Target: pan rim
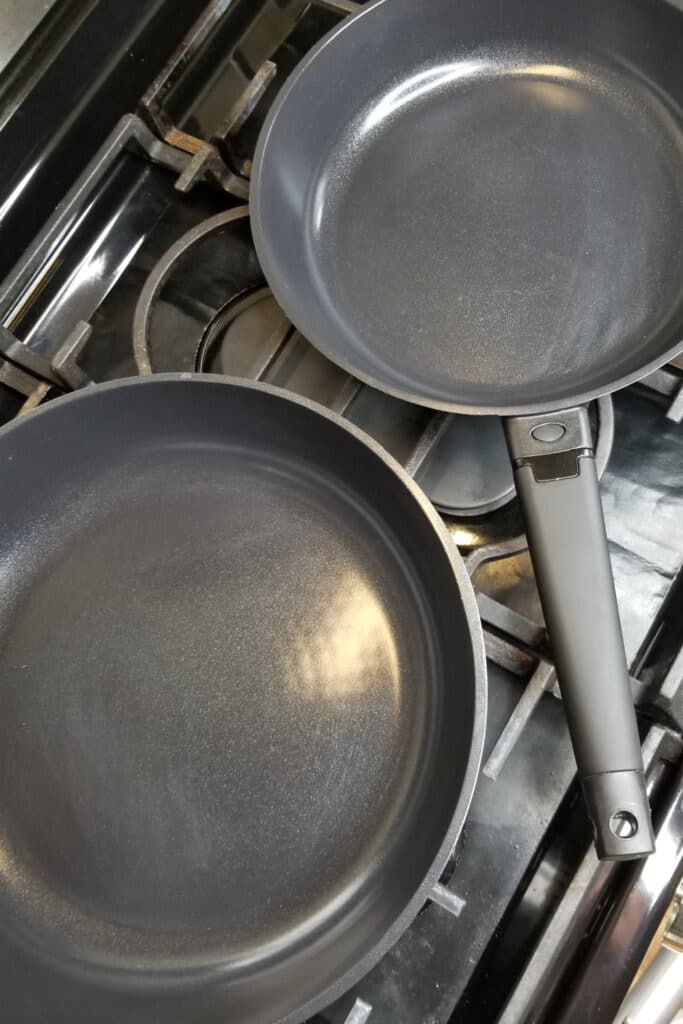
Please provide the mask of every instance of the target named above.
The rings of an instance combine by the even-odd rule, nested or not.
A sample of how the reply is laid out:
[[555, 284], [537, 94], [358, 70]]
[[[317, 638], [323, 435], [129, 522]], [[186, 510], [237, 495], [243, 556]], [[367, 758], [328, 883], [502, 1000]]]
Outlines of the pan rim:
[[[349, 970], [324, 990], [284, 1017], [273, 1020], [272, 1024], [297, 1024], [341, 996], [367, 973], [395, 943], [413, 921], [440, 877], [463, 828], [474, 794], [483, 755], [487, 713], [487, 675], [483, 630], [473, 587], [463, 559], [442, 520], [422, 490], [395, 459], [381, 445], [359, 428], [317, 403], [273, 385], [225, 375], [183, 372], [124, 378], [98, 384], [57, 398], [0, 428], [0, 445], [28, 423], [38, 421], [56, 409], [76, 403], [85, 403], [105, 392], [157, 386], [172, 383], [191, 386], [237, 387], [271, 395], [279, 400], [295, 404], [323, 417], [364, 445], [387, 467], [407, 490], [434, 532], [449, 563], [460, 598], [471, 641], [473, 673], [473, 724], [470, 744], [460, 790], [447, 830], [427, 872], [408, 903], [375, 945]], [[165, 991], [193, 991], [206, 982], [215, 982], [215, 967], [207, 967], [174, 980], [167, 977], [163, 979]], [[79, 962], [64, 959], [62, 963], [67, 973], [80, 977]], [[122, 977], [130, 972], [104, 970], [101, 978]], [[90, 977], [100, 976], [100, 971], [95, 969]]]
[[261, 180], [264, 164], [268, 157], [268, 148], [275, 123], [288, 98], [308, 69], [326, 48], [358, 21], [383, 6], [389, 0], [373, 0], [354, 14], [345, 18], [318, 41], [299, 63], [281, 88], [268, 112], [258, 139], [253, 162], [249, 200], [249, 209], [253, 241], [261, 267], [274, 296], [290, 320], [310, 343], [335, 364], [362, 382], [390, 396], [424, 407], [454, 414], [511, 417], [555, 412], [578, 405], [582, 405], [636, 383], [668, 363], [683, 351], [683, 334], [660, 354], [635, 370], [602, 384], [545, 401], [494, 404], [435, 398], [405, 386], [386, 382], [382, 377], [357, 367], [352, 360], [347, 359], [316, 330], [310, 330], [295, 308], [296, 302], [290, 303], [289, 290], [270, 255], [265, 226], [268, 219], [263, 217]]

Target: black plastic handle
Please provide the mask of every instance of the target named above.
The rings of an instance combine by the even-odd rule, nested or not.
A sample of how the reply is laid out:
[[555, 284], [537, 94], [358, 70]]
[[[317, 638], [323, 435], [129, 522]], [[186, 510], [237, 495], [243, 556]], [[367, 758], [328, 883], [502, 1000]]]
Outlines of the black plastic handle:
[[579, 407], [543, 416], [517, 417], [506, 421], [506, 433], [525, 521], [531, 556], [551, 643], [584, 795], [595, 833], [597, 853], [601, 859], [634, 859], [653, 852], [654, 842], [640, 748], [607, 543], [587, 410]]

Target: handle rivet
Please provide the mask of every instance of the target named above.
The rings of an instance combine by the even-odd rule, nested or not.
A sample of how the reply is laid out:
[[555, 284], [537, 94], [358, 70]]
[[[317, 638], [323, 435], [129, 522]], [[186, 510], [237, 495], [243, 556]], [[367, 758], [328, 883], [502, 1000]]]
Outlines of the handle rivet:
[[556, 422], [546, 422], [537, 425], [531, 429], [531, 435], [536, 441], [548, 443], [552, 443], [561, 439], [566, 434], [566, 428], [562, 423]]

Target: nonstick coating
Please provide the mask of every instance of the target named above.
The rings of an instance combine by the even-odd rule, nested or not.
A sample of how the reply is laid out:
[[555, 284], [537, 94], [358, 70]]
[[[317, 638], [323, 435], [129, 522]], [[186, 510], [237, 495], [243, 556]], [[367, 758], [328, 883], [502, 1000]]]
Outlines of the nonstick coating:
[[664, 0], [429, 0], [380, 0], [344, 23], [300, 65], [276, 102], [260, 139], [252, 188], [252, 217], [257, 251], [272, 289], [292, 321], [326, 355], [361, 378], [409, 400], [454, 411], [518, 413], [565, 407], [628, 383], [673, 355], [683, 338], [683, 12]]
[[481, 756], [485, 698], [483, 643], [472, 592], [462, 562], [441, 523], [417, 488], [379, 448], [340, 420], [270, 388], [207, 379], [158, 379], [102, 387], [61, 401], [0, 432], [0, 491], [2, 495], [0, 643], [0, 979], [4, 1016], [14, 1024], [259, 1024], [284, 1019], [298, 1021], [358, 978], [405, 928], [424, 900], [462, 826]]

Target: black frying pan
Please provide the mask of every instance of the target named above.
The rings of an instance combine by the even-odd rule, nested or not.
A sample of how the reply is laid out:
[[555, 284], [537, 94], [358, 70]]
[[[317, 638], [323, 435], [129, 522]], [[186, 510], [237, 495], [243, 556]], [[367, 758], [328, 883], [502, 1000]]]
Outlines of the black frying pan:
[[505, 415], [508, 441], [582, 781], [601, 857], [640, 856], [652, 851], [653, 838], [584, 402], [636, 380], [674, 355], [683, 337], [683, 15], [679, 4], [662, 0], [429, 0], [377, 0], [338, 27], [299, 66], [274, 105], [258, 142], [251, 205], [255, 244], [268, 281], [291, 320], [324, 354], [362, 379], [404, 399], [455, 412]]
[[444, 527], [418, 488], [382, 449], [341, 419], [266, 386], [211, 379], [153, 378], [100, 387], [63, 399], [0, 431], [0, 574], [0, 983], [3, 1019], [14, 1024], [266, 1024], [303, 1020], [362, 975], [408, 925], [438, 877], [463, 824], [481, 757], [485, 714], [484, 651], [474, 597], [464, 566]]

